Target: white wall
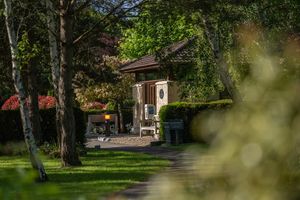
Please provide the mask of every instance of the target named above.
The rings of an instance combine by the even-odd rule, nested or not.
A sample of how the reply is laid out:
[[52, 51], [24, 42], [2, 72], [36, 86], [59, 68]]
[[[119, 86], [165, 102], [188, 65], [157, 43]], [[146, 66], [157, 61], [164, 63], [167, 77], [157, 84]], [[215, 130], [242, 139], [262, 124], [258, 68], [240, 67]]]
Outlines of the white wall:
[[133, 108], [133, 129], [134, 133], [139, 133], [140, 123], [141, 120], [143, 120], [144, 114], [144, 87], [143, 83], [138, 83], [133, 86], [133, 99], [135, 102], [135, 104]]
[[[176, 82], [172, 81], [161, 81], [156, 83], [156, 105], [157, 115], [159, 112], [160, 108], [164, 105], [166, 105], [172, 102], [179, 101], [178, 86], [177, 88]], [[161, 98], [162, 96], [162, 92], [163, 94], [163, 98]]]

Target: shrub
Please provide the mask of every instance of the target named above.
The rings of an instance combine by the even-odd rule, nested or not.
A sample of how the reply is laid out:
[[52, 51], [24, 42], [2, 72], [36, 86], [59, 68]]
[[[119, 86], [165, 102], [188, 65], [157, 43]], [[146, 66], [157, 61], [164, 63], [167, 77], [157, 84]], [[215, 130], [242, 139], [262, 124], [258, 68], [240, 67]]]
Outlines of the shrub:
[[108, 102], [105, 107], [104, 109], [107, 110], [117, 110], [117, 108], [116, 103], [112, 102]]
[[6, 156], [10, 156], [23, 155], [28, 153], [26, 145], [23, 141], [21, 142], [9, 142], [3, 145], [0, 144], [0, 156], [4, 155]]
[[[42, 110], [40, 111], [41, 119], [41, 124], [43, 137], [43, 141], [46, 141], [50, 143], [54, 143], [57, 141], [56, 126], [56, 109], [54, 108], [50, 108], [52, 109]], [[76, 133], [76, 141], [82, 145], [85, 141], [85, 135], [86, 128], [84, 118], [84, 113], [81, 109], [77, 108], [74, 108], [74, 112]]]
[[1, 108], [3, 110], [17, 110], [19, 107], [19, 103], [17, 95], [13, 95], [15, 96], [12, 96], [4, 102], [4, 103]]
[[[56, 104], [56, 99], [54, 97], [50, 96], [40, 96], [38, 97], [39, 109], [45, 109], [54, 108]], [[3, 110], [18, 110], [20, 106], [19, 103], [18, 96], [16, 95], [14, 95], [5, 101], [1, 108]], [[25, 101], [28, 103], [28, 100]]]
[[133, 124], [133, 109], [122, 109], [124, 121], [124, 124], [130, 124], [128, 123]]
[[[0, 143], [4, 143], [14, 141], [24, 141], [21, 119], [19, 110], [0, 110]], [[43, 141], [46, 141], [50, 143], [54, 143], [57, 141], [56, 124], [56, 111], [55, 107], [50, 109], [40, 110], [41, 121], [41, 125], [43, 137]], [[83, 144], [85, 141], [85, 137], [84, 135], [86, 130], [85, 125], [84, 116], [84, 112], [78, 108], [74, 108], [74, 112], [76, 129], [76, 139], [77, 143]]]
[[[184, 131], [183, 142], [203, 141], [203, 138], [195, 138], [193, 135], [191, 127], [194, 118], [197, 116], [199, 117], [199, 114], [203, 113], [207, 113], [210, 111], [220, 111], [225, 110], [231, 107], [233, 101], [229, 100], [219, 100], [217, 101], [208, 102], [202, 103], [195, 103], [179, 102], [175, 102], [164, 106], [160, 109], [159, 113], [160, 121], [162, 122], [166, 122], [176, 120], [183, 120], [185, 129]], [[161, 138], [165, 139], [163, 127], [162, 125], [160, 128], [160, 134]]]
[[56, 101], [55, 97], [51, 96], [40, 96], [38, 97], [39, 105], [39, 109], [45, 109], [54, 108], [56, 105]]
[[106, 105], [99, 102], [95, 102], [97, 101], [93, 102], [90, 102], [83, 105], [82, 108], [85, 110], [92, 110], [90, 109], [103, 110], [106, 106]]

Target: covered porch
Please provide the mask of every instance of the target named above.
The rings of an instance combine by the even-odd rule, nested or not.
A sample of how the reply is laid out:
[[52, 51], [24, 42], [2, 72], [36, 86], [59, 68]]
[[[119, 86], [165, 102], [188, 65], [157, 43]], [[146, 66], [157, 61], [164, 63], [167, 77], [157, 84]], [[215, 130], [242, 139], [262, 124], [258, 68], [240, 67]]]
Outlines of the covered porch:
[[[147, 55], [121, 66], [120, 71], [123, 73], [131, 73], [135, 75], [136, 84], [133, 85], [132, 90], [133, 99], [135, 103], [133, 109], [133, 132], [137, 134], [141, 132], [141, 127], [143, 127], [144, 122], [150, 118], [158, 121], [158, 115], [160, 108], [164, 105], [180, 100], [178, 86], [174, 77], [173, 66], [178, 65], [184, 66], [184, 65], [192, 62], [194, 57], [193, 52], [193, 44], [194, 38], [187, 40], [187, 39], [173, 44], [160, 51], [161, 57], [159, 60], [156, 55]], [[145, 108], [149, 107], [154, 106], [154, 111], [150, 117]]]

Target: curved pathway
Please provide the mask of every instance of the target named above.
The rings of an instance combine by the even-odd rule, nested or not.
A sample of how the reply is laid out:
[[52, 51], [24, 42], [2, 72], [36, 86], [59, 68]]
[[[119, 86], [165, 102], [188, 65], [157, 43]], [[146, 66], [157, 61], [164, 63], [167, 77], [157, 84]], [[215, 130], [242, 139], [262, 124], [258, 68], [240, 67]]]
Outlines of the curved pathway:
[[[173, 150], [161, 147], [157, 147], [143, 146], [145, 147], [123, 145], [121, 144], [116, 144], [109, 142], [101, 142], [96, 139], [89, 139], [86, 145], [87, 147], [92, 148], [100, 145], [101, 149], [125, 151], [150, 154], [157, 156], [171, 161], [171, 165], [165, 171], [160, 173], [181, 173], [184, 171], [184, 167], [191, 161], [192, 156], [187, 153]], [[155, 191], [154, 177], [158, 175], [154, 175], [154, 176], [143, 182], [137, 184], [122, 191], [109, 195], [106, 199], [112, 200], [117, 199], [141, 199], [146, 196], [149, 192], [149, 188]]]

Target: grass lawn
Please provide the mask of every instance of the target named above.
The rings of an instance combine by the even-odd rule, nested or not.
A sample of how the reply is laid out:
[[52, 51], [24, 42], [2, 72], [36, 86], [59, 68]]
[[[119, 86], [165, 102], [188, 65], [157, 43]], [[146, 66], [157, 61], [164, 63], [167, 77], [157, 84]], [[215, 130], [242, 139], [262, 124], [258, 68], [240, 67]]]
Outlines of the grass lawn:
[[200, 152], [205, 151], [207, 151], [209, 149], [209, 145], [204, 143], [182, 143], [184, 144], [175, 145], [171, 145], [163, 144], [162, 146], [169, 149], [179, 151], [202, 151]]
[[111, 193], [124, 189], [133, 184], [146, 179], [152, 174], [156, 173], [160, 170], [169, 165], [169, 161], [152, 156], [143, 154], [126, 152], [99, 150], [88, 150], [87, 156], [81, 157], [83, 165], [79, 167], [61, 168], [59, 159], [42, 158], [49, 178], [49, 182], [41, 184], [32, 182], [31, 169], [27, 156], [0, 156], [0, 199], [5, 199], [6, 194], [8, 199], [29, 199], [97, 199]]

